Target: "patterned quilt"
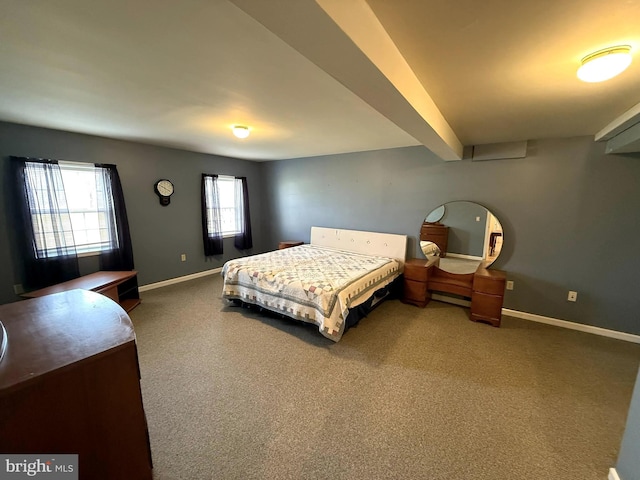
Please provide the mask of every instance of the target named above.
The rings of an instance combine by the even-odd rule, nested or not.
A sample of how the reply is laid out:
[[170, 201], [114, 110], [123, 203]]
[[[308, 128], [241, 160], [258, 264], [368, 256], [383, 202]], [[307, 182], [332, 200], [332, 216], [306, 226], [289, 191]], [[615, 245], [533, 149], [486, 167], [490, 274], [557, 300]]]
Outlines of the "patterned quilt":
[[225, 263], [222, 272], [224, 279], [222, 297], [228, 299], [238, 299], [293, 318], [318, 325], [320, 333], [337, 342], [344, 332], [345, 320], [349, 309], [366, 301], [374, 292], [392, 282], [400, 273], [400, 263], [394, 259], [360, 254], [311, 245], [300, 246], [232, 260]]

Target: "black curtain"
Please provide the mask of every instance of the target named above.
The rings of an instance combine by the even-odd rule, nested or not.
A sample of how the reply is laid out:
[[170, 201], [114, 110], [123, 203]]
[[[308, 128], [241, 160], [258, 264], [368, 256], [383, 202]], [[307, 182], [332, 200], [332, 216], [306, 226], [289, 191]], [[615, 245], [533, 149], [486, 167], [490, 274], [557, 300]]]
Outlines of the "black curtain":
[[100, 253], [99, 258], [100, 270], [115, 271], [134, 270], [133, 252], [124, 197], [119, 175], [115, 165], [107, 164], [95, 164], [97, 181], [102, 181], [105, 187], [104, 200], [107, 204], [108, 211], [112, 212], [114, 221], [108, 221], [107, 226], [112, 243], [117, 247]]
[[23, 284], [26, 290], [38, 289], [75, 278], [80, 277], [77, 255], [60, 169], [56, 160], [11, 157], [10, 161], [16, 207], [17, 236], [23, 268]]
[[204, 250], [205, 257], [223, 254], [223, 238], [220, 218], [219, 199], [217, 188], [217, 181], [218, 175], [202, 174], [201, 191], [202, 227]]
[[241, 185], [241, 198], [237, 199], [236, 207], [240, 210], [242, 216], [240, 226], [241, 230], [239, 234], [235, 236], [234, 241], [235, 247], [241, 250], [249, 249], [253, 247], [252, 242], [252, 237], [250, 216], [249, 207], [249, 198], [248, 194], [247, 181], [246, 177], [235, 177], [237, 182], [239, 181]]

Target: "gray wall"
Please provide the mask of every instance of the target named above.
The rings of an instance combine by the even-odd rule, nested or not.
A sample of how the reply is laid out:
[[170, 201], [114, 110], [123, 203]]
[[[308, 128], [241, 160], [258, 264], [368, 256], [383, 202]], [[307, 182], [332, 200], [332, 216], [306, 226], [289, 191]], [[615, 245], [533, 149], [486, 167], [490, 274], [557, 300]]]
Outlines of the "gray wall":
[[640, 480], [640, 414], [640, 370], [639, 372], [636, 381], [630, 408], [627, 419], [626, 427], [619, 454], [616, 470], [621, 480]]
[[[517, 310], [640, 335], [640, 297], [638, 289], [640, 223], [638, 216], [640, 205], [640, 159], [631, 155], [604, 155], [604, 144], [593, 142], [591, 137], [572, 138], [530, 141], [526, 158], [507, 160], [442, 162], [423, 147], [414, 147], [270, 162], [265, 163], [265, 180], [271, 193], [269, 208], [271, 244], [281, 239], [309, 241], [309, 228], [314, 225], [405, 234], [410, 236], [410, 256], [422, 257], [417, 239], [422, 220], [435, 207], [453, 200], [470, 200], [485, 206], [496, 215], [504, 230], [503, 251], [494, 266], [507, 271], [509, 279], [515, 281], [515, 289], [506, 293], [505, 307]], [[567, 301], [568, 290], [578, 291], [578, 302]]]
[[487, 215], [487, 210], [482, 206], [475, 203], [463, 201], [464, 202], [451, 202], [446, 205], [445, 213], [440, 222], [449, 227], [447, 253], [454, 253], [479, 257], [484, 257], [483, 253]]
[[[21, 283], [19, 262], [12, 247], [12, 224], [8, 222], [13, 206], [6, 192], [8, 156], [13, 155], [116, 164], [122, 181], [130, 227], [139, 284], [143, 285], [219, 267], [227, 259], [244, 255], [233, 246], [233, 239], [225, 239], [223, 256], [205, 259], [202, 245], [200, 185], [202, 173], [215, 173], [247, 177], [249, 191], [254, 247], [250, 253], [257, 253], [274, 247], [264, 244], [263, 194], [260, 163], [129, 142], [0, 122], [0, 183], [3, 187], [0, 204], [0, 303], [17, 300], [12, 285]], [[161, 206], [153, 189], [154, 182], [161, 178], [167, 178], [173, 181], [176, 189], [169, 206]], [[89, 259], [81, 265], [84, 274], [97, 270], [97, 261]], [[187, 262], [180, 262], [181, 253], [187, 253]]]

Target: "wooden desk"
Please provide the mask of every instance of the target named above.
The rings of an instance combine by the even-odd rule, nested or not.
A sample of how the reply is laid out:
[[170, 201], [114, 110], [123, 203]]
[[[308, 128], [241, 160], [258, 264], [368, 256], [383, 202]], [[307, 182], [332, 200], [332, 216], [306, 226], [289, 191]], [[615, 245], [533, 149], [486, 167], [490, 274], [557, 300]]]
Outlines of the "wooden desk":
[[151, 452], [141, 392], [135, 335], [130, 318], [121, 308], [101, 295], [86, 290], [73, 290], [0, 306], [0, 318], [6, 329], [8, 342], [4, 358], [0, 364], [0, 452], [8, 454], [78, 454], [80, 478], [97, 480], [122, 479], [152, 480]]
[[139, 296], [136, 271], [100, 271], [38, 290], [22, 294], [26, 298], [35, 298], [76, 289], [90, 290], [106, 296], [119, 303], [126, 312], [130, 311], [141, 302]]

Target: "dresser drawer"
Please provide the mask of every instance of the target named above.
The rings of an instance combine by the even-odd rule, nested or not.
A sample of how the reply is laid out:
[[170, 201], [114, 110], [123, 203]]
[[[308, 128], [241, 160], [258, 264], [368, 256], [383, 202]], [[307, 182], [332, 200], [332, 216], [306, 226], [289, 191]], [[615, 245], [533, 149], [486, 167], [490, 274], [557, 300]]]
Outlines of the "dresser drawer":
[[499, 274], [487, 275], [483, 275], [475, 274], [473, 282], [473, 288], [474, 292], [498, 295], [502, 296], [504, 293], [506, 281], [506, 277]]
[[448, 243], [448, 236], [440, 234], [429, 234], [421, 233], [420, 238], [421, 241], [430, 241], [439, 245], [447, 245]]
[[419, 307], [424, 308], [430, 300], [430, 292], [428, 291], [426, 282], [419, 282], [405, 279], [402, 298], [402, 302], [412, 304]]
[[426, 229], [422, 228], [421, 231], [421, 240], [431, 241], [436, 242], [438, 241], [445, 242], [448, 240], [448, 230], [437, 229], [439, 230]]
[[449, 227], [442, 225], [437, 225], [423, 224], [421, 227], [421, 233], [435, 235], [448, 235]]
[[472, 295], [471, 312], [471, 319], [475, 321], [488, 322], [495, 326], [499, 326], [501, 322], [501, 317], [503, 302], [503, 296], [499, 295], [491, 295], [474, 292]]
[[403, 296], [407, 299], [413, 300], [422, 301], [426, 300], [427, 296], [427, 283], [409, 280], [405, 276], [404, 285], [404, 289]]
[[423, 282], [427, 282], [429, 269], [426, 266], [426, 261], [420, 261], [412, 263], [409, 262], [405, 263], [404, 271], [404, 275], [405, 279]]

